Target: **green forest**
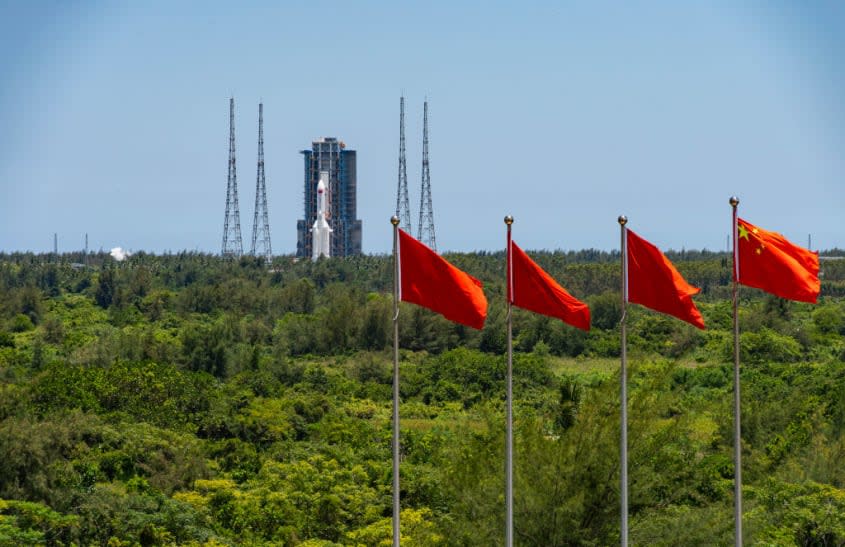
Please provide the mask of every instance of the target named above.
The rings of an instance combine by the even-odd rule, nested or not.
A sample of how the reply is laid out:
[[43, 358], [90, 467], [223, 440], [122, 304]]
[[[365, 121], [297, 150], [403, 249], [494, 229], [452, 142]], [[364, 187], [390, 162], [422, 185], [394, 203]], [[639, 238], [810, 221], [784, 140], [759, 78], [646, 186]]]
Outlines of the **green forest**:
[[[183, 545], [381, 546], [391, 544], [392, 257], [372, 256], [298, 261], [291, 257], [226, 259], [201, 253], [137, 254], [119, 263], [106, 254], [41, 255], [0, 253], [0, 545], [126, 546]], [[609, 545], [619, 542], [619, 474], [620, 254], [587, 250], [576, 252], [531, 252], [535, 261], [592, 310], [590, 333], [523, 310], [514, 310], [515, 544], [528, 546]], [[724, 253], [681, 251], [667, 254], [689, 282], [703, 290], [695, 299], [708, 327], [704, 332], [676, 319], [633, 305], [628, 308], [630, 541], [640, 545], [728, 545], [733, 543], [733, 349], [730, 260]], [[745, 287], [740, 292], [744, 532], [747, 545], [845, 545], [845, 260], [821, 261], [822, 293], [817, 305], [785, 301]], [[487, 546], [504, 544], [504, 488], [506, 324], [504, 253], [446, 254], [453, 264], [483, 281], [490, 306], [484, 330], [461, 327], [410, 303], [399, 306], [402, 544], [410, 546]]]

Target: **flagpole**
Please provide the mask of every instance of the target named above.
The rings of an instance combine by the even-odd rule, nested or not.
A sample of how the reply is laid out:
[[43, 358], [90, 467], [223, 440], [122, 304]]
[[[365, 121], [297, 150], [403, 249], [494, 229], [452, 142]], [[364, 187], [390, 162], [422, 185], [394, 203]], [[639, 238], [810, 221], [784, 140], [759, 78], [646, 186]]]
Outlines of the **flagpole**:
[[398, 239], [398, 225], [400, 221], [398, 217], [394, 215], [390, 220], [393, 227], [394, 282], [393, 298], [393, 436], [392, 441], [393, 463], [393, 547], [400, 547], [400, 495], [399, 472], [399, 337], [398, 320], [399, 310], [398, 306], [400, 286], [400, 273]]
[[731, 196], [729, 202], [732, 208], [733, 257], [732, 261], [733, 271], [732, 299], [733, 315], [733, 326], [734, 380], [734, 439], [735, 489], [735, 546], [740, 547], [742, 544], [742, 476], [741, 453], [741, 424], [740, 385], [740, 354], [738, 312], [739, 273], [737, 232], [738, 228], [737, 209], [740, 200], [735, 196]]
[[624, 214], [617, 218], [621, 229], [621, 258], [622, 274], [621, 278], [622, 300], [622, 316], [620, 321], [621, 339], [620, 403], [621, 413], [620, 459], [621, 463], [620, 481], [621, 485], [620, 492], [621, 504], [620, 513], [621, 547], [628, 547], [628, 496], [627, 439], [627, 350], [626, 324], [628, 292], [627, 273], [627, 243], [626, 230], [627, 218]]
[[511, 231], [514, 218], [509, 215], [504, 218], [507, 229], [506, 271], [507, 279], [507, 368], [506, 391], [506, 525], [506, 547], [513, 547], [513, 427], [512, 404], [513, 397], [512, 382], [512, 278], [511, 249]]

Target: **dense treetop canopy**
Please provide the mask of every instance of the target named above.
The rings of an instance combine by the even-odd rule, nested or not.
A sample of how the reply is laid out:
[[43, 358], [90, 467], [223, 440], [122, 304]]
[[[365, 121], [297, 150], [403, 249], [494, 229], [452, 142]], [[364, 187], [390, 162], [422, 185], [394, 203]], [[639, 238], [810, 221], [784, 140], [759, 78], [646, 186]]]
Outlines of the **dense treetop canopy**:
[[[391, 535], [392, 260], [388, 255], [312, 261], [277, 256], [272, 265], [248, 256], [235, 261], [198, 253], [154, 255], [140, 253], [118, 263], [106, 255], [0, 255], [0, 545], [388, 545]], [[530, 252], [531, 256], [569, 291], [592, 307], [592, 329], [587, 333], [523, 310], [514, 311], [516, 440], [515, 533], [519, 545], [605, 545], [619, 542], [618, 481], [620, 268], [618, 253], [586, 252]], [[740, 307], [746, 540], [766, 544], [840, 544], [845, 535], [845, 259], [822, 261], [822, 295], [818, 305], [788, 302], [743, 287]], [[689, 282], [703, 289], [696, 297], [707, 331], [633, 305], [629, 307], [630, 403], [629, 411], [631, 540], [643, 544], [724, 544], [732, 541], [732, 323], [729, 258], [722, 253], [682, 251], [668, 254]], [[449, 261], [482, 280], [491, 307], [484, 330], [470, 330], [408, 303], [400, 306], [403, 545], [495, 545], [503, 542], [505, 320], [504, 253], [448, 254]]]

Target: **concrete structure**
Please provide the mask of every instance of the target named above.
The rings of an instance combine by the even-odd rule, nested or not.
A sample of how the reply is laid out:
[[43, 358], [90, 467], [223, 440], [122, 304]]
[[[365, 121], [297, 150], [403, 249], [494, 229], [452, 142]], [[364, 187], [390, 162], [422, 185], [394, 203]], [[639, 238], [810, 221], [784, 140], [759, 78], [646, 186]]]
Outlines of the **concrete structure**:
[[325, 137], [312, 142], [312, 149], [301, 151], [304, 158], [304, 218], [297, 221], [297, 256], [305, 258], [313, 256], [313, 234], [311, 230], [318, 217], [318, 187], [322, 173], [329, 179], [325, 182], [327, 199], [325, 218], [331, 228], [330, 247], [330, 257], [343, 257], [362, 253], [362, 222], [357, 217], [357, 197], [356, 152], [345, 148], [345, 144], [334, 137]]

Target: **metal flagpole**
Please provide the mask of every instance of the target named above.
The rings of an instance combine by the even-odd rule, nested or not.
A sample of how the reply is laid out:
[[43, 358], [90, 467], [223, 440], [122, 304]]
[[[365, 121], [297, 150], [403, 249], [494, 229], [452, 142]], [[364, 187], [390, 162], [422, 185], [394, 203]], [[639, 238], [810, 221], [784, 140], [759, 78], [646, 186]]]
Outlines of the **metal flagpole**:
[[731, 196], [729, 202], [732, 207], [732, 213], [733, 259], [732, 258], [733, 274], [732, 298], [733, 302], [734, 370], [734, 441], [735, 487], [735, 545], [738, 547], [742, 545], [742, 468], [741, 463], [740, 380], [740, 359], [738, 309], [739, 272], [738, 251], [738, 240], [737, 207], [740, 200], [735, 196]]
[[512, 379], [512, 292], [513, 288], [511, 254], [511, 232], [513, 217], [509, 215], [504, 218], [507, 229], [507, 247], [506, 256], [507, 264], [506, 271], [508, 287], [507, 292], [507, 365], [506, 396], [506, 521], [506, 547], [513, 547], [513, 452]]
[[620, 402], [621, 414], [620, 463], [621, 467], [620, 480], [621, 521], [620, 526], [622, 547], [628, 547], [628, 491], [627, 456], [627, 350], [626, 329], [626, 323], [628, 290], [627, 267], [627, 246], [626, 227], [627, 219], [626, 215], [619, 215], [618, 220], [621, 230], [622, 300], [622, 315], [620, 323], [621, 337]]
[[393, 452], [393, 547], [400, 547], [400, 495], [399, 472], [399, 333], [398, 324], [400, 289], [401, 282], [400, 275], [400, 259], [398, 241], [398, 225], [400, 221], [398, 217], [394, 215], [390, 220], [393, 227], [394, 282], [393, 323], [393, 438], [392, 446]]

